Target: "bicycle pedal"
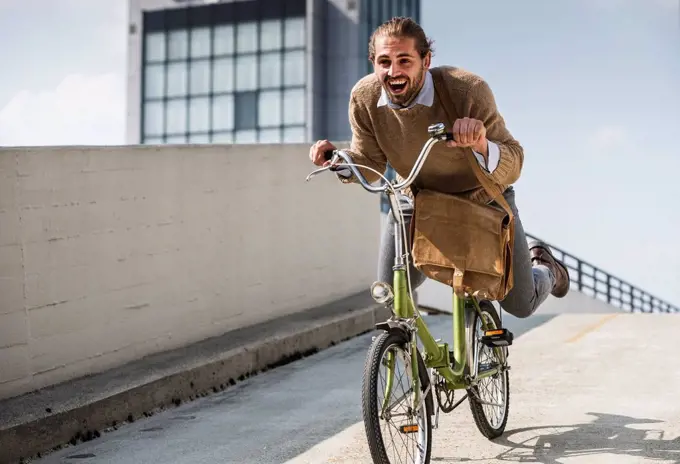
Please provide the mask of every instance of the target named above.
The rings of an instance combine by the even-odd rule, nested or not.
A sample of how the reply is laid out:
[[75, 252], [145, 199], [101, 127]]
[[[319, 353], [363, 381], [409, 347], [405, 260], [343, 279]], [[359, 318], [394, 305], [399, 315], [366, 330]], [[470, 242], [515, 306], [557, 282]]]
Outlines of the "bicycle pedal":
[[500, 329], [487, 330], [481, 338], [481, 342], [485, 345], [492, 348], [495, 347], [512, 345], [514, 337], [513, 333], [508, 330], [504, 328]]
[[399, 431], [402, 433], [415, 433], [419, 431], [419, 427], [417, 423], [415, 424], [410, 424], [404, 425], [399, 427]]

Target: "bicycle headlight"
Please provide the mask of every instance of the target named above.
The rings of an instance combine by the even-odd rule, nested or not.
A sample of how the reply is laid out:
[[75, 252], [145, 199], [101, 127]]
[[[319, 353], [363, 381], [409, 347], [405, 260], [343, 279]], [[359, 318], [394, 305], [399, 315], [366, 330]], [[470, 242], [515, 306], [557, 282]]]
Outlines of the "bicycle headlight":
[[371, 296], [377, 303], [385, 305], [389, 304], [393, 301], [394, 297], [393, 289], [387, 283], [381, 282], [374, 282], [371, 287]]

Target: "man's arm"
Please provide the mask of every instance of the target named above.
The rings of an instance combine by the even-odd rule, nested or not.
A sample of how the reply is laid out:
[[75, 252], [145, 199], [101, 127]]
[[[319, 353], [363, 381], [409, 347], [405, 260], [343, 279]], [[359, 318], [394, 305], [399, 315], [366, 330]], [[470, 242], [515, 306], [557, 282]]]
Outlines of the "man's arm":
[[484, 125], [488, 142], [488, 153], [486, 166], [492, 180], [499, 184], [508, 185], [515, 183], [519, 178], [523, 164], [524, 156], [523, 148], [512, 136], [506, 127], [505, 122], [497, 108], [494, 96], [488, 84], [484, 80], [480, 80], [470, 88], [466, 102], [465, 114], [469, 117], [480, 120]]
[[[366, 112], [356, 100], [356, 95], [352, 92], [348, 110], [350, 126], [352, 131], [352, 141], [348, 152], [356, 164], [361, 164], [373, 168], [382, 174], [386, 173], [387, 159], [381, 150], [373, 133], [373, 128]], [[337, 175], [343, 183], [359, 182], [347, 167], [337, 171]], [[380, 176], [374, 172], [363, 168], [358, 168], [368, 182], [373, 183], [380, 179]]]

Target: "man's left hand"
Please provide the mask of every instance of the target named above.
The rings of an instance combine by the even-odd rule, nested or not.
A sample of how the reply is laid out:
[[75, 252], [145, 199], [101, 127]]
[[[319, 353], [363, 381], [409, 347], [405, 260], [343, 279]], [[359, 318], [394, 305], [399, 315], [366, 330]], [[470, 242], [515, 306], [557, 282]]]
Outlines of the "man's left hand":
[[483, 124], [482, 121], [465, 117], [467, 118], [457, 119], [454, 123], [452, 131], [454, 137], [454, 141], [447, 141], [447, 147], [470, 147], [476, 152], [486, 157], [488, 156], [488, 142], [486, 138], [486, 129]]

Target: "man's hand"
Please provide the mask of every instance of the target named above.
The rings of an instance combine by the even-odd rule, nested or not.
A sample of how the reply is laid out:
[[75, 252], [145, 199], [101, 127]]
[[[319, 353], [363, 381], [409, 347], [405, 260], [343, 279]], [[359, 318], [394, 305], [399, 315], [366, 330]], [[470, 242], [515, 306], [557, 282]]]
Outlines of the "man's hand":
[[324, 159], [324, 152], [330, 150], [334, 150], [337, 148], [327, 140], [320, 140], [311, 146], [309, 153], [310, 160], [317, 166], [327, 166], [331, 162]]
[[452, 129], [454, 141], [447, 141], [447, 147], [469, 147], [486, 158], [488, 157], [488, 142], [486, 138], [486, 129], [483, 124], [482, 121], [466, 117], [455, 121]]

